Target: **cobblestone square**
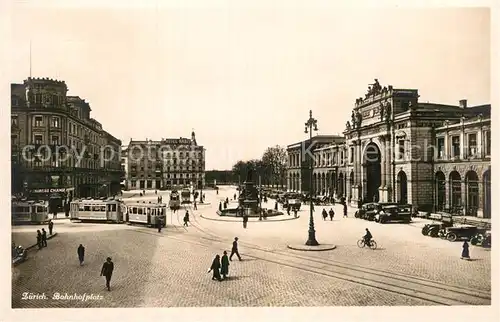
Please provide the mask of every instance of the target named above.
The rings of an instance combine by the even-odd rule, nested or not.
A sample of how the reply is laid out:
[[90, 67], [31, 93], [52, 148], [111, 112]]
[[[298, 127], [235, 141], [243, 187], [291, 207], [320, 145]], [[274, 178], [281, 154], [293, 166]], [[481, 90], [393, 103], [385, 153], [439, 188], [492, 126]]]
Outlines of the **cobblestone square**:
[[[152, 228], [122, 224], [87, 224], [58, 220], [53, 230], [59, 234], [49, 241], [46, 249], [31, 251], [28, 261], [14, 268], [12, 276], [12, 304], [13, 308], [68, 307], [180, 307], [203, 306], [349, 306], [452, 305], [467, 304], [486, 305], [491, 303], [490, 251], [476, 246], [471, 249], [472, 261], [460, 260], [461, 244], [422, 236], [419, 229], [423, 223], [417, 219], [410, 225], [398, 224], [382, 225], [353, 218], [352, 208], [348, 218], [340, 218], [341, 210], [337, 205], [334, 221], [319, 219], [321, 207], [316, 207], [315, 220], [318, 242], [337, 244], [336, 250], [324, 252], [299, 252], [288, 249], [286, 244], [306, 242], [309, 207], [303, 205], [298, 220], [250, 222], [246, 230], [239, 222], [226, 222], [208, 219], [216, 219], [217, 200], [233, 194], [233, 189], [226, 189], [216, 195], [214, 191], [205, 191], [209, 205], [198, 206], [198, 210], [189, 209], [192, 223], [186, 228], [182, 227], [183, 210], [175, 214], [168, 213], [167, 226], [160, 234]], [[236, 235], [240, 238], [239, 246], [243, 261], [231, 261], [229, 279], [220, 283], [212, 280], [207, 271], [215, 254], [231, 248], [231, 242]], [[13, 240], [26, 245], [35, 239], [36, 226], [15, 226], [13, 230]], [[115, 267], [110, 292], [106, 291], [100, 269], [107, 255], [112, 257]], [[360, 249], [355, 245], [365, 228], [369, 228], [379, 246], [378, 250]], [[51, 299], [56, 294], [94, 294], [103, 298], [84, 301]], [[76, 249], [81, 242], [86, 248], [85, 265], [79, 266]], [[48, 295], [46, 300], [22, 300], [25, 292]], [[157, 197], [153, 194], [144, 196], [144, 200]]]

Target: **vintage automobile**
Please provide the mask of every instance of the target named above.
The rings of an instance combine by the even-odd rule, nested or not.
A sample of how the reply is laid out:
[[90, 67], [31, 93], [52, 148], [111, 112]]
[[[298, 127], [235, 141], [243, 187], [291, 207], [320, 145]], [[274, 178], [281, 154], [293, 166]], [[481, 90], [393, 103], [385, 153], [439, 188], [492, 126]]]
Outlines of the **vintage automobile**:
[[427, 224], [426, 223], [422, 229], [422, 234], [426, 236], [435, 237], [444, 237], [446, 234], [446, 228], [454, 226], [453, 225], [453, 219], [451, 215], [447, 214], [443, 214], [439, 216], [439, 221], [434, 222]]
[[483, 231], [485, 232], [480, 232], [471, 238], [471, 244], [476, 246], [489, 247], [487, 248], [491, 247], [491, 231]]
[[373, 220], [375, 216], [381, 208], [381, 206], [377, 203], [366, 203], [362, 205], [361, 209], [357, 210], [355, 213], [355, 218], [359, 218], [369, 220]]
[[447, 240], [451, 242], [461, 239], [470, 239], [478, 233], [478, 229], [476, 226], [468, 225], [458, 225], [460, 226], [453, 227], [449, 227], [445, 229], [445, 233], [444, 235]]
[[301, 201], [298, 199], [288, 199], [287, 202], [284, 203], [283, 206], [284, 209], [288, 209], [289, 206], [291, 211], [295, 210], [299, 211], [301, 206]]
[[22, 247], [21, 245], [14, 247], [12, 250], [12, 263], [13, 265], [17, 265], [27, 260], [27, 250]]
[[387, 206], [379, 205], [381, 209], [374, 217], [375, 222], [381, 223], [385, 223], [389, 222], [398, 221], [406, 223], [410, 223], [411, 221], [412, 209], [412, 205], [389, 205]]

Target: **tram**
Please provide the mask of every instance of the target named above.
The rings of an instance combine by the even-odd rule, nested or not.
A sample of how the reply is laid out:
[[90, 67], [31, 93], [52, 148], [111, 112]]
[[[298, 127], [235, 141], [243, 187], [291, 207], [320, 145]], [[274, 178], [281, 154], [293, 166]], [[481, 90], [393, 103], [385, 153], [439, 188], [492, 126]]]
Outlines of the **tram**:
[[49, 218], [48, 216], [49, 212], [49, 206], [47, 202], [29, 201], [13, 201], [11, 206], [12, 216], [12, 223], [20, 224], [35, 223], [40, 224], [48, 222]]
[[158, 220], [162, 220], [165, 226], [166, 221], [165, 218], [167, 209], [166, 204], [162, 203], [150, 203], [141, 202], [143, 203], [136, 202], [138, 203], [131, 203], [126, 205], [127, 211], [127, 222], [130, 224], [136, 223], [151, 226], [157, 225]]
[[70, 203], [70, 220], [80, 220], [81, 222], [88, 221], [112, 222], [119, 223], [123, 222], [123, 203], [118, 200], [77, 200]]
[[173, 190], [170, 194], [169, 207], [171, 210], [176, 210], [180, 209], [180, 196], [178, 191], [177, 190]]
[[191, 203], [191, 193], [189, 189], [186, 188], [181, 191], [181, 202], [182, 204], [186, 204]]

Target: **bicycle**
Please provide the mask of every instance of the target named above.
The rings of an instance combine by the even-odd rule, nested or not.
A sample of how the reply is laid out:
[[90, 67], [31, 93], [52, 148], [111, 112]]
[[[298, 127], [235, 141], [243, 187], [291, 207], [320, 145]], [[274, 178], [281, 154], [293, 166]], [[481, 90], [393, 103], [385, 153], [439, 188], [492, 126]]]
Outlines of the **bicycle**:
[[[357, 245], [359, 248], [363, 248], [363, 247], [367, 246], [364, 239], [363, 238], [359, 240], [358, 239]], [[369, 248], [373, 250], [375, 250], [377, 247], [377, 242], [376, 244], [375, 240], [371, 239], [370, 242]]]

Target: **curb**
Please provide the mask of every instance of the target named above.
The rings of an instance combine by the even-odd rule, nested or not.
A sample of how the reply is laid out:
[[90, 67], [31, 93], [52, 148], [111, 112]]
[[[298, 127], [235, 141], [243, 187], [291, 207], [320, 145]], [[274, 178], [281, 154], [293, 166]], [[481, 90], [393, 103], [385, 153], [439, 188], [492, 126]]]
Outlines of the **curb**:
[[[284, 219], [266, 220], [257, 220], [259, 219], [254, 220], [250, 220], [247, 222], [273, 222], [288, 221], [298, 219], [300, 218], [300, 215], [296, 216], [298, 217], [293, 217]], [[242, 220], [241, 219], [235, 220], [225, 219], [211, 218], [201, 215], [198, 216], [204, 219], [214, 221], [233, 222], [242, 222]]]
[[[38, 246], [37, 244], [34, 244], [30, 246], [24, 249], [28, 250], [32, 249]], [[49, 235], [47, 238], [47, 240], [51, 239], [57, 235], [57, 231], [56, 233], [55, 231], [53, 235]]]

